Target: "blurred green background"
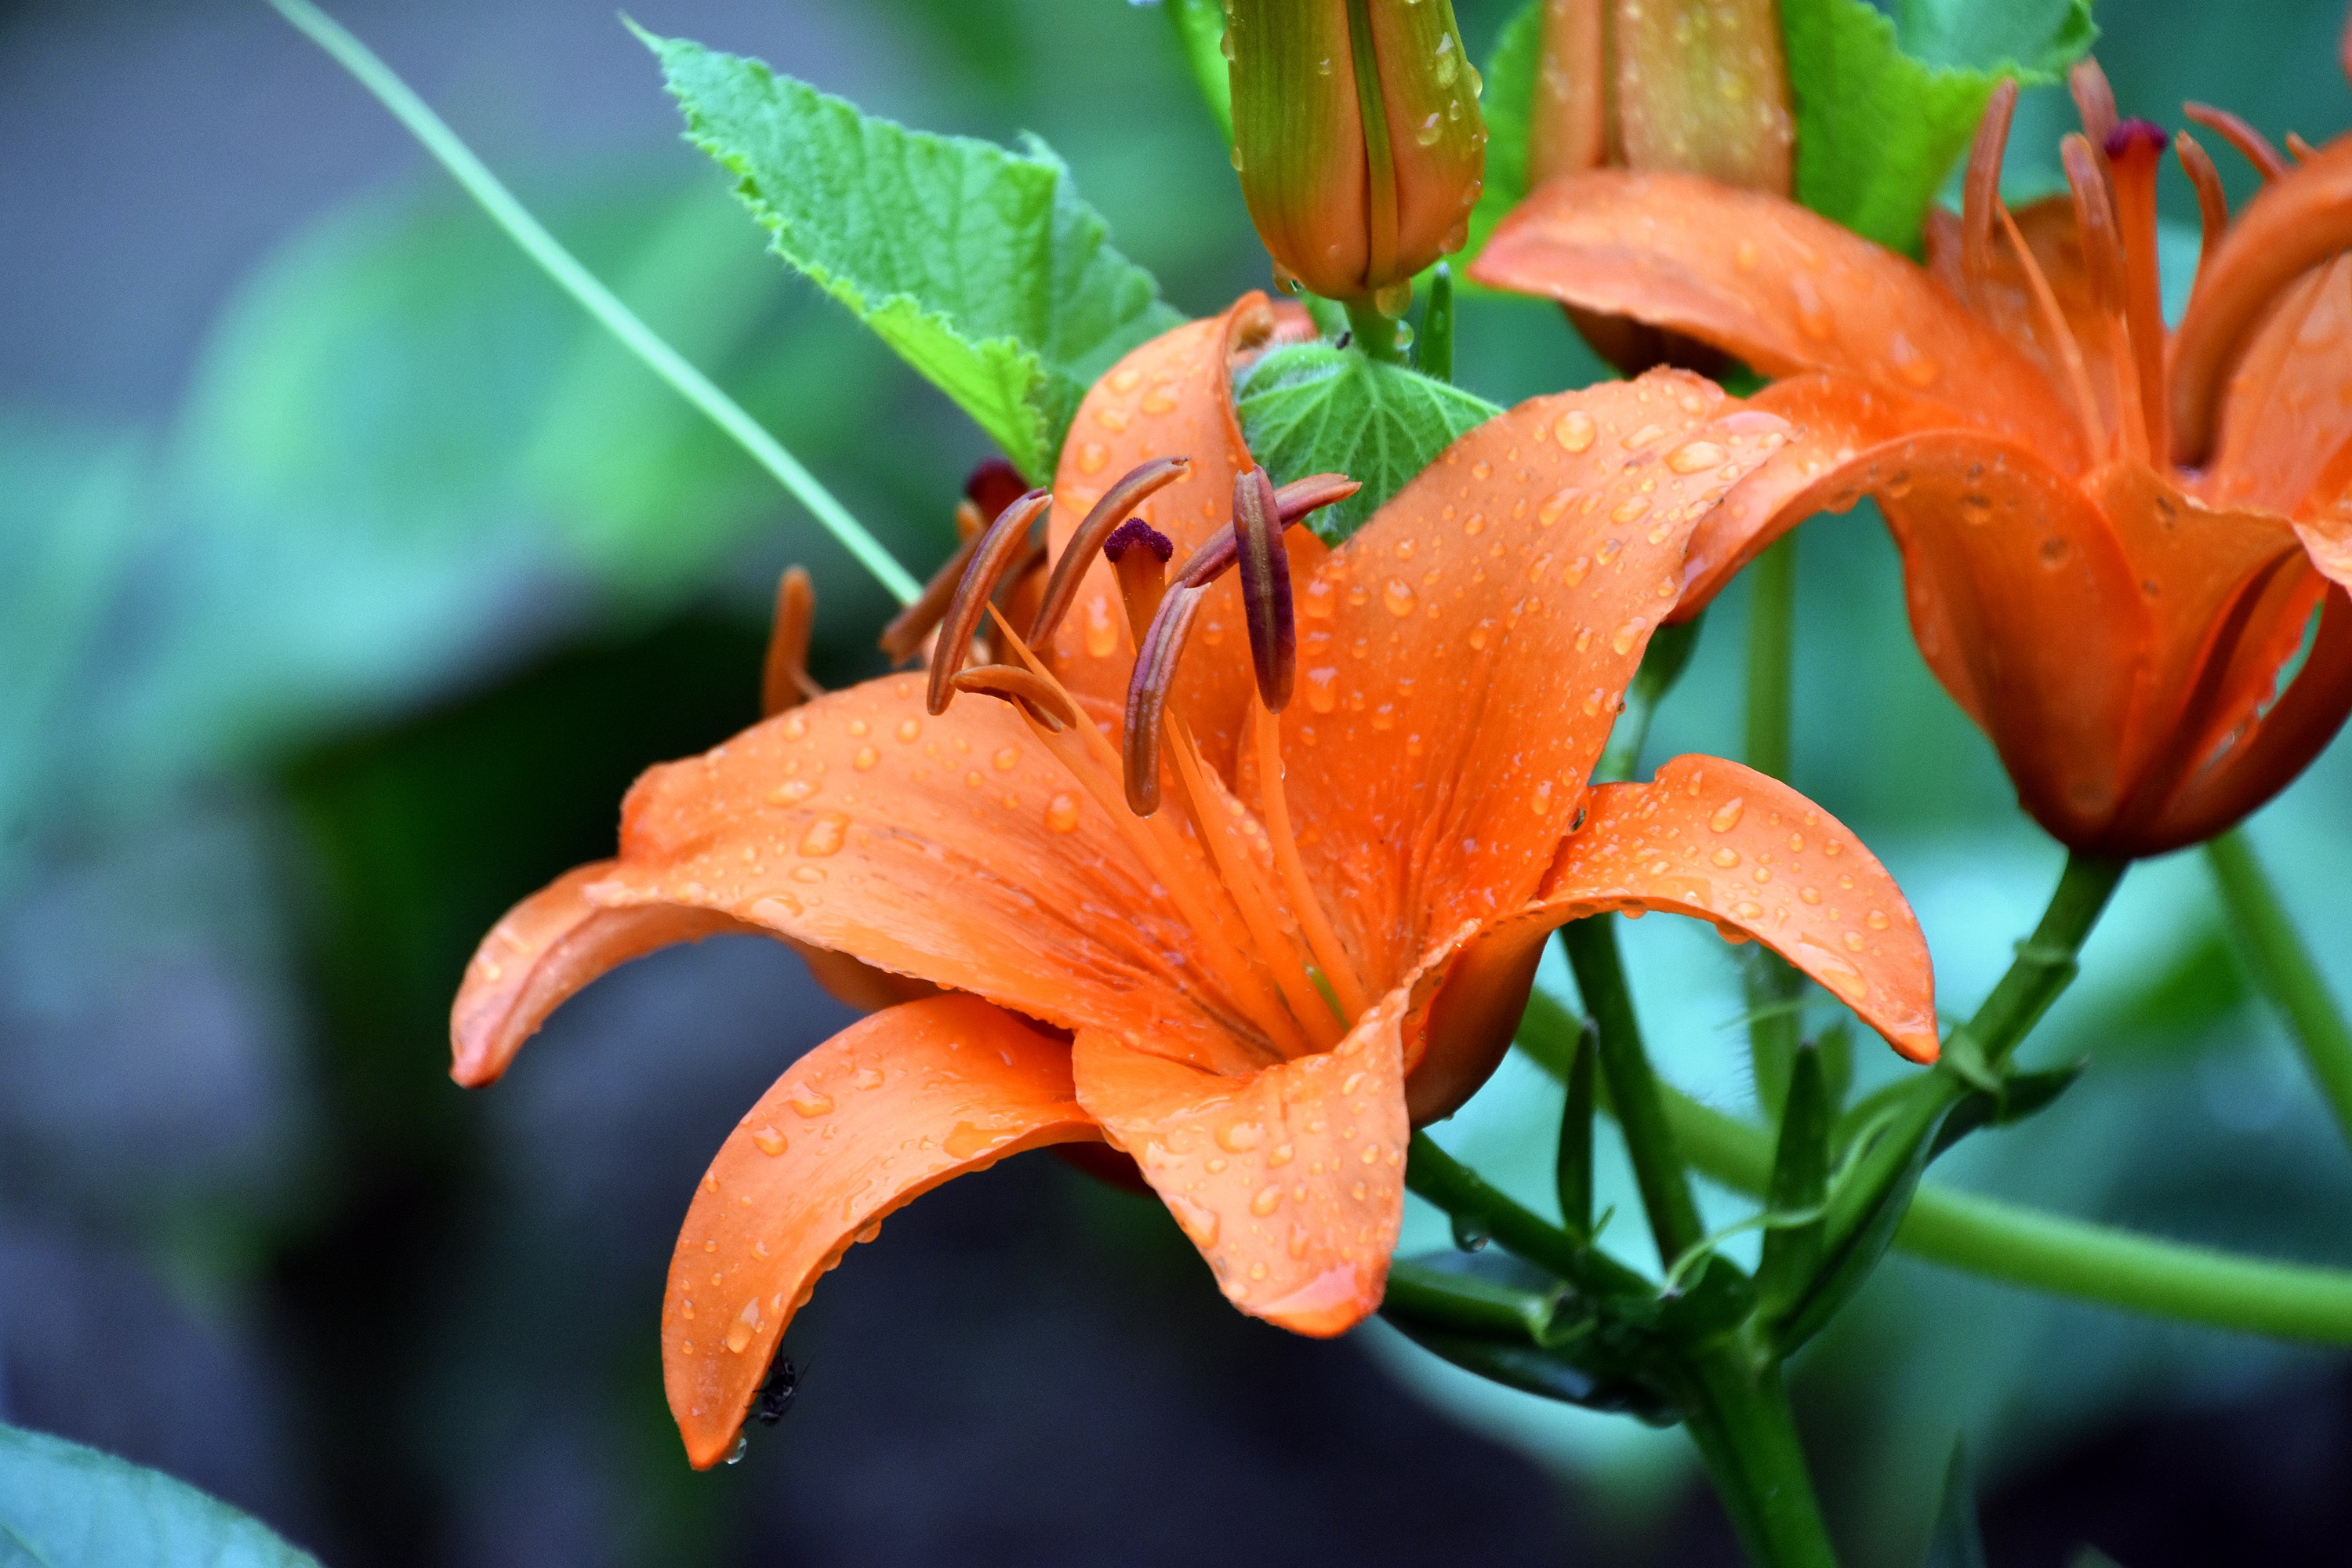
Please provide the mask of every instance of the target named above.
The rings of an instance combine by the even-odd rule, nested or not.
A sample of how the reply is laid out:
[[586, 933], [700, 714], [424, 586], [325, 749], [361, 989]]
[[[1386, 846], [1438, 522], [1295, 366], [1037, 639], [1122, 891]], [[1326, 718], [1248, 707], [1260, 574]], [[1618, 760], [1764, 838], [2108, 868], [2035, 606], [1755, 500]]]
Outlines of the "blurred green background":
[[[1731, 1562], [1729, 1534], [1696, 1488], [1682, 1440], [1472, 1384], [1373, 1327], [1336, 1346], [1300, 1342], [1229, 1313], [1161, 1208], [1022, 1160], [916, 1205], [825, 1283], [787, 1348], [814, 1369], [797, 1409], [731, 1470], [689, 1473], [661, 1405], [655, 1322], [672, 1234], [693, 1180], [735, 1117], [793, 1057], [846, 1021], [782, 948], [730, 940], [645, 960], [570, 1005], [505, 1084], [468, 1096], [446, 1079], [446, 1005], [473, 942], [514, 898], [610, 845], [620, 792], [644, 765], [712, 744], [753, 718], [768, 595], [788, 561], [816, 574], [823, 679], [872, 673], [884, 596], [747, 461], [590, 327], [331, 66], [256, 2], [0, 5], [0, 1416], [157, 1464], [257, 1512], [335, 1564], [771, 1563]], [[1860, 1562], [1914, 1561], [1944, 1455], [1965, 1434], [1986, 1473], [1994, 1562], [2057, 1564], [2090, 1541], [2128, 1564], [2341, 1562], [2352, 1528], [2352, 1379], [2340, 1360], [2032, 1299], [1897, 1258], [1803, 1367], [1799, 1395], [1836, 1521]], [[632, 305], [767, 422], [919, 574], [951, 543], [951, 500], [983, 439], [835, 307], [785, 275], [677, 126], [652, 61], [604, 5], [577, 0], [354, 0], [337, 7]], [[1956, 1154], [1943, 1177], [2064, 1211], [2277, 1255], [2352, 1265], [2352, 1166], [2239, 966], [2195, 856], [2138, 869], [2033, 1054], [2094, 1065], [2054, 1111]], [[755, 56], [917, 126], [999, 138], [1040, 132], [1175, 304], [1201, 313], [1267, 279], [1224, 158], [1155, 11], [1106, 0], [642, 0], [643, 25]], [[1909, 645], [1892, 551], [1864, 511], [1804, 531], [1796, 782], [1869, 840], [1921, 910], [1949, 1005], [1972, 1004], [2034, 917], [2059, 862]], [[2352, 121], [2330, 3], [2144, 1], [2104, 8], [2101, 54], [2126, 110], [2169, 121], [2192, 95], [2318, 140]], [[1736, 956], [1702, 928], [1658, 920], [1631, 931], [1633, 962], [1668, 1075], [1713, 1103], [1747, 1104]], [[2349, 995], [2352, 862], [2342, 745], [2255, 823], [2254, 837]], [[1459, 378], [1502, 402], [1592, 378], [1597, 367], [1549, 307], [1479, 298], [1464, 306]], [[1517, 1061], [1439, 1136], [1496, 1174], [1541, 1190], [1557, 1094]], [[1738, 749], [1741, 595], [1711, 616], [1650, 753]], [[2050, 165], [2063, 95], [2029, 93], [2011, 174]], [[1510, 7], [1456, 0], [1475, 58]], [[1443, 1225], [1417, 1210], [1407, 1246], [1443, 1247]]]

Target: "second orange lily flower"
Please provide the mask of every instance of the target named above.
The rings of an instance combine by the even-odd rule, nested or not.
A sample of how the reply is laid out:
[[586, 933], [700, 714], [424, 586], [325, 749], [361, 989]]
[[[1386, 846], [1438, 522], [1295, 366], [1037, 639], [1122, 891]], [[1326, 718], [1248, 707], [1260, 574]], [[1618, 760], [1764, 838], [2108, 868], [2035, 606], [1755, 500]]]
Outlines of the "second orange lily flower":
[[[647, 773], [625, 804], [619, 858], [579, 868], [522, 903], [482, 942], [453, 1017], [457, 1078], [489, 1082], [557, 1004], [615, 963], [662, 944], [733, 930], [776, 935], [868, 985], [944, 991], [884, 1007], [794, 1063], [730, 1135], [693, 1198], [673, 1262], [661, 1329], [669, 1399], [696, 1465], [728, 1454], [787, 1324], [822, 1274], [898, 1206], [946, 1179], [1037, 1145], [1097, 1140], [1132, 1157], [1241, 1310], [1307, 1334], [1338, 1334], [1378, 1307], [1399, 1227], [1409, 1129], [1459, 1106], [1507, 1050], [1549, 931], [1600, 910], [1673, 910], [1772, 945], [1917, 1060], [1937, 1054], [1928, 955], [1901, 892], [1849, 831], [1786, 786], [1717, 758], [1678, 758], [1648, 784], [1592, 786], [1590, 776], [1654, 626], [1675, 603], [1691, 531], [1785, 441], [1783, 423], [1678, 372], [1528, 402], [1465, 436], [1337, 551], [1279, 523], [1301, 500], [1255, 469], [1232, 408], [1233, 369], [1276, 332], [1276, 311], [1256, 294], [1138, 349], [1093, 388], [1076, 416], [1054, 490], [1013, 504], [977, 544], [930, 677], [898, 674], [797, 705], [702, 756]], [[999, 617], [1000, 666], [962, 668], [997, 572], [1045, 507], [1060, 570], [1026, 636]]]
[[2352, 137], [2290, 166], [2232, 116], [2193, 110], [2258, 161], [2270, 183], [2232, 224], [2211, 161], [2187, 133], [2177, 143], [2205, 212], [2204, 261], [2179, 331], [2168, 335], [2159, 310], [2154, 192], [2166, 133], [2145, 121], [2118, 120], [2105, 79], [2087, 62], [2074, 79], [2085, 130], [2063, 145], [2070, 194], [2010, 213], [1997, 193], [2016, 87], [2002, 88], [1979, 130], [1959, 217], [1936, 214], [1923, 268], [1780, 198], [1685, 176], [1598, 171], [1547, 184], [1500, 226], [1471, 273], [1481, 283], [1627, 317], [1702, 340], [1780, 379], [1753, 401], [1790, 419], [1800, 435], [1697, 529], [1677, 618], [1696, 613], [1738, 566], [1805, 516], [1875, 497], [1901, 549], [1917, 644], [1943, 685], [1991, 737], [2030, 813], [2071, 848], [2119, 858], [2158, 854], [2222, 832], [2292, 781], [2352, 710]]

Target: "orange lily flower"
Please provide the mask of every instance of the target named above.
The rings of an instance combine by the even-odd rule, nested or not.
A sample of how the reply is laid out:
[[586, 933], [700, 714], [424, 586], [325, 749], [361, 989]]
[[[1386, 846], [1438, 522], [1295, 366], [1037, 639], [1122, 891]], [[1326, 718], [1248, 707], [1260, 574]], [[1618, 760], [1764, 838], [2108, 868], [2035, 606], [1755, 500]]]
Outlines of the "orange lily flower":
[[1693, 527], [1784, 440], [1780, 423], [1679, 372], [1532, 401], [1467, 435], [1336, 552], [1280, 521], [1333, 487], [1321, 479], [1276, 491], [1251, 464], [1230, 402], [1234, 364], [1272, 339], [1278, 316], [1255, 294], [1136, 350], [1091, 390], [1064, 449], [1048, 532], [1062, 558], [1026, 637], [996, 621], [1010, 663], [964, 668], [971, 633], [1045, 495], [1015, 501], [978, 541], [929, 674], [897, 674], [792, 707], [701, 757], [649, 771], [625, 803], [619, 858], [579, 868], [522, 903], [484, 941], [455, 1006], [455, 1077], [486, 1084], [561, 1000], [628, 956], [722, 931], [762, 931], [868, 978], [947, 992], [884, 1007], [793, 1063], [725, 1142], [690, 1205], [672, 1267], [661, 1330], [669, 1401], [698, 1467], [728, 1454], [789, 1321], [822, 1275], [894, 1209], [942, 1181], [1041, 1144], [1100, 1142], [1133, 1159], [1241, 1310], [1310, 1336], [1340, 1333], [1379, 1306], [1399, 1225], [1409, 1127], [1453, 1110], [1500, 1060], [1550, 929], [1602, 910], [1676, 910], [1773, 945], [1916, 1059], [1937, 1052], [1927, 951], [1898, 889], [1851, 833], [1786, 786], [1719, 759], [1678, 758], [1647, 784], [1588, 784]]
[[[2206, 216], [2204, 262], [2180, 331], [2168, 338], [2158, 307], [2154, 187], [2166, 134], [2146, 121], [2117, 121], [2104, 77], [2088, 66], [2074, 76], [2086, 130], [2063, 144], [2071, 194], [2009, 213], [1996, 193], [2016, 89], [2004, 87], [1979, 129], [1959, 217], [1936, 214], [1923, 268], [1784, 200], [1681, 176], [1596, 172], [1546, 184], [1502, 224], [1471, 272], [1481, 283], [1633, 317], [1719, 346], [1779, 381], [1752, 401], [1800, 427], [1793, 443], [1699, 526], [1676, 618], [1694, 614], [1738, 566], [1804, 517], [1874, 496], [1903, 553], [1913, 629], [1937, 679], [1993, 740], [2029, 813], [2072, 848], [2116, 857], [2148, 856], [2212, 837], [2270, 799], [2326, 745], [2352, 704], [2352, 138], [2288, 166], [2233, 117], [2191, 108], [2270, 168], [2273, 177], [2233, 225], [2210, 160], [2189, 134], [2178, 143]], [[2300, 673], [2276, 689], [2318, 617]]]

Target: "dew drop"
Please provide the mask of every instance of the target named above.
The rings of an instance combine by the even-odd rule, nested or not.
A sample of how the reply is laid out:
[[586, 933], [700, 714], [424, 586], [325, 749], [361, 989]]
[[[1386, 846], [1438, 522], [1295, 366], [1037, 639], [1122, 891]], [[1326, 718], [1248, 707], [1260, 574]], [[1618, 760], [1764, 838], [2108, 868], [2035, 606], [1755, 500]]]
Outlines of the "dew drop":
[[1724, 462], [1727, 455], [1723, 447], [1712, 442], [1697, 439], [1675, 448], [1666, 458], [1667, 467], [1677, 474], [1688, 475]]
[[835, 1109], [835, 1101], [828, 1096], [808, 1085], [798, 1085], [786, 1096], [786, 1103], [798, 1114], [805, 1119], [813, 1119], [827, 1114]]
[[1280, 1183], [1273, 1183], [1260, 1189], [1253, 1197], [1250, 1206], [1252, 1214], [1260, 1217], [1270, 1215], [1282, 1201], [1282, 1188]]
[[1412, 588], [1401, 579], [1391, 578], [1382, 590], [1382, 603], [1391, 614], [1400, 617], [1409, 616], [1414, 609], [1414, 594]]
[[1859, 953], [1864, 949], [1864, 940], [1859, 932], [1848, 931], [1843, 936], [1843, 943], [1850, 951]]
[[1738, 853], [1727, 846], [1717, 848], [1710, 857], [1712, 863], [1717, 867], [1727, 869], [1738, 866], [1741, 860]]
[[1045, 809], [1045, 822], [1050, 831], [1059, 834], [1066, 834], [1075, 831], [1078, 824], [1080, 813], [1079, 802], [1069, 793], [1058, 793], [1052, 796]]
[[1735, 796], [1718, 808], [1710, 817], [1709, 826], [1712, 831], [1725, 834], [1737, 826], [1744, 812], [1744, 797]]
[[752, 1133], [753, 1141], [763, 1154], [772, 1157], [781, 1155], [787, 1147], [787, 1138], [772, 1125], [763, 1125]]
[[1874, 931], [1883, 931], [1888, 929], [1890, 922], [1889, 917], [1881, 910], [1871, 910], [1865, 917], [1864, 924]]
[[903, 743], [911, 743], [919, 737], [920, 731], [920, 722], [911, 717], [902, 721], [897, 728], [897, 738]]
[[1220, 1129], [1215, 1139], [1221, 1146], [1232, 1152], [1244, 1152], [1257, 1147], [1264, 1138], [1263, 1129], [1257, 1122], [1249, 1121], [1235, 1121]]
[[797, 846], [798, 853], [804, 857], [818, 858], [835, 855], [843, 847], [849, 825], [848, 816], [837, 812], [827, 812], [810, 824]]
[[853, 766], [859, 772], [871, 771], [878, 763], [878, 752], [870, 745], [861, 747], [853, 758]]

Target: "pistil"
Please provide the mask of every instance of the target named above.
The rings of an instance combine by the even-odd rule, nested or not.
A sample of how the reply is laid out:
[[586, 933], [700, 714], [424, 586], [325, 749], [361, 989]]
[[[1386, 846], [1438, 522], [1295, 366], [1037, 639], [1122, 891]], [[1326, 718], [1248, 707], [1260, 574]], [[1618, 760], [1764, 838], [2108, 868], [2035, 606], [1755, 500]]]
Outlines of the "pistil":
[[1165, 568], [1173, 552], [1173, 542], [1138, 518], [1130, 518], [1104, 541], [1102, 552], [1112, 565], [1131, 633], [1139, 648], [1165, 595]]

